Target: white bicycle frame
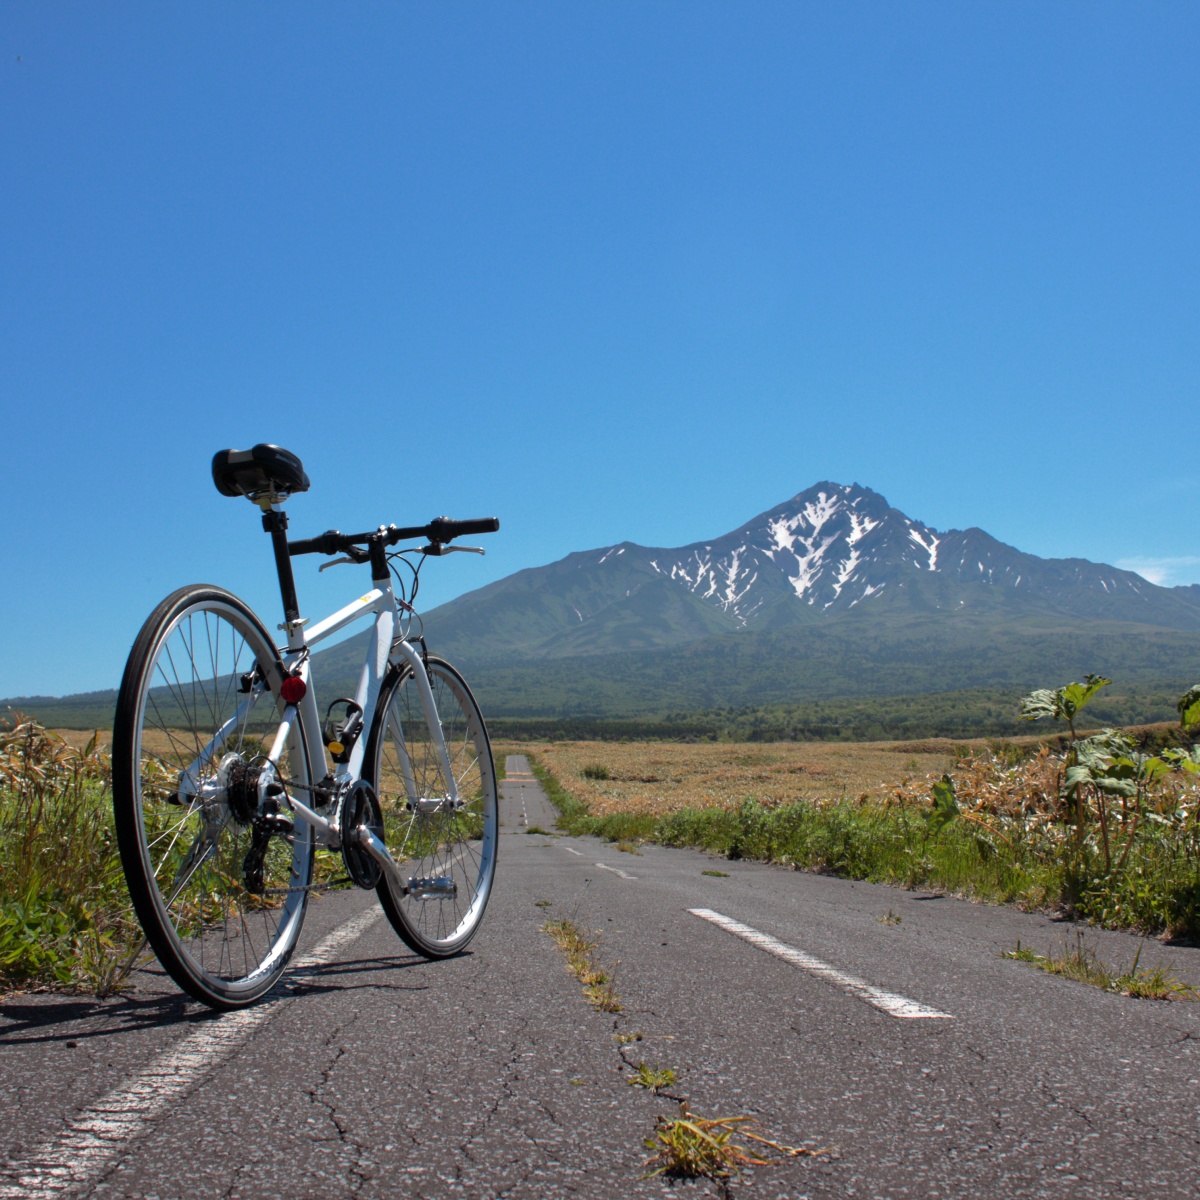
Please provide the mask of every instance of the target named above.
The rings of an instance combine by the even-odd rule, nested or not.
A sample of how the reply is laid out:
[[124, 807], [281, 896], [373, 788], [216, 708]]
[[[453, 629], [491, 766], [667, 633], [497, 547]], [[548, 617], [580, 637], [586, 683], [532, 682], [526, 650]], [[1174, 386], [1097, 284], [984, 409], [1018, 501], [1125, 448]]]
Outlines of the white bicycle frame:
[[[288, 643], [283, 665], [292, 672], [299, 664], [299, 676], [308, 686], [299, 706], [286, 707], [269, 756], [277, 765], [298, 715], [309, 764], [324, 763], [324, 747], [320, 739], [321, 722], [315, 691], [311, 684], [311, 648], [355, 621], [374, 614], [374, 625], [353, 701], [362, 709], [363, 725], [346, 764], [338, 764], [333, 778], [343, 785], [359, 780], [369, 732], [373, 725], [381, 684], [390, 664], [404, 662], [413, 673], [430, 737], [437, 754], [448, 793], [436, 802], [457, 809], [461, 802], [423, 657], [403, 635], [397, 635], [399, 607], [389, 581], [373, 580], [373, 589], [307, 630], [304, 618], [287, 625]], [[319, 842], [340, 848], [342, 832], [333, 822], [291, 795], [290, 803], [314, 829]], [[394, 708], [388, 715], [402, 760], [400, 766], [409, 800], [415, 804], [430, 798], [420, 797], [407, 756], [403, 728]]]

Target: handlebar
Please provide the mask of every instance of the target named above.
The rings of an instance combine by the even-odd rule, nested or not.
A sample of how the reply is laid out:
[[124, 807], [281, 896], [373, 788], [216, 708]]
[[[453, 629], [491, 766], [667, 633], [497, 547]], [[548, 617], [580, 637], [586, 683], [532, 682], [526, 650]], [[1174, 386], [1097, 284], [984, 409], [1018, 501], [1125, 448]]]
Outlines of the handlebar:
[[363, 555], [361, 561], [366, 561], [366, 555], [357, 547], [368, 546], [377, 541], [392, 547], [402, 540], [425, 537], [431, 545], [444, 545], [459, 536], [496, 532], [500, 527], [499, 518], [485, 518], [462, 520], [438, 517], [426, 525], [417, 527], [382, 526], [374, 531], [346, 535], [337, 530], [330, 530], [316, 537], [287, 542], [289, 556], [317, 553], [328, 555], [347, 553], [359, 561], [359, 554]]

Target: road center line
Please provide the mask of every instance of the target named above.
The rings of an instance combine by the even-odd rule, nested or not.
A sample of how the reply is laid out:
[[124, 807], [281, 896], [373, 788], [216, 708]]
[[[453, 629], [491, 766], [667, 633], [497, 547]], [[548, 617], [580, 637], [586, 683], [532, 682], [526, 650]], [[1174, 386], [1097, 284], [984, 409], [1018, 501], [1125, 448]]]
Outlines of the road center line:
[[[215, 1017], [152, 1060], [139, 1077], [111, 1091], [70, 1119], [64, 1129], [0, 1172], [0, 1198], [6, 1200], [40, 1200], [67, 1195], [87, 1187], [147, 1129], [153, 1121], [273, 1016], [282, 997]], [[383, 915], [379, 907], [372, 907], [327, 936], [312, 952], [294, 963], [290, 970], [312, 967], [331, 961], [342, 947], [358, 938]]]
[[856, 977], [842, 972], [818, 959], [753, 928], [708, 908], [693, 908], [689, 912], [739, 937], [787, 962], [805, 969], [833, 983], [891, 1016], [903, 1019], [933, 1018], [938, 1019], [953, 1019], [951, 1014], [947, 1014], [902, 996], [871, 985]]
[[569, 852], [577, 856], [583, 856], [582, 852], [579, 851], [567, 846], [562, 847]]
[[638, 877], [631, 875], [620, 869], [597, 861], [595, 865], [600, 868], [610, 871], [627, 880], [636, 881]]

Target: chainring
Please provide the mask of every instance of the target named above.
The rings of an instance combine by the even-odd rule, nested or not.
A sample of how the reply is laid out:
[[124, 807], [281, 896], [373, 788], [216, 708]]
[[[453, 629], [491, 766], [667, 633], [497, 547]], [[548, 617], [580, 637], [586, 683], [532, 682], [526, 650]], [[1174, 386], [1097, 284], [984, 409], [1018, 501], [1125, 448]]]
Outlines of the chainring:
[[348, 873], [355, 884], [362, 889], [375, 889], [382, 876], [382, 869], [379, 863], [361, 848], [347, 844], [348, 833], [364, 824], [381, 842], [384, 836], [382, 810], [374, 788], [364, 780], [358, 780], [343, 797], [341, 808], [340, 827], [342, 831], [342, 854]]

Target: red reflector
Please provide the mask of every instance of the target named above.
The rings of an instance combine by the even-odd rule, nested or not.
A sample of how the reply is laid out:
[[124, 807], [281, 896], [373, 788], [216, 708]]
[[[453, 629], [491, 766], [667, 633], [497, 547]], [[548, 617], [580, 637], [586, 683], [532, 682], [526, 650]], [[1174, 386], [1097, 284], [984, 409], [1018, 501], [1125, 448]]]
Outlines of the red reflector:
[[289, 676], [283, 681], [280, 694], [288, 705], [298, 704], [306, 694], [307, 686], [302, 678], [295, 676]]

